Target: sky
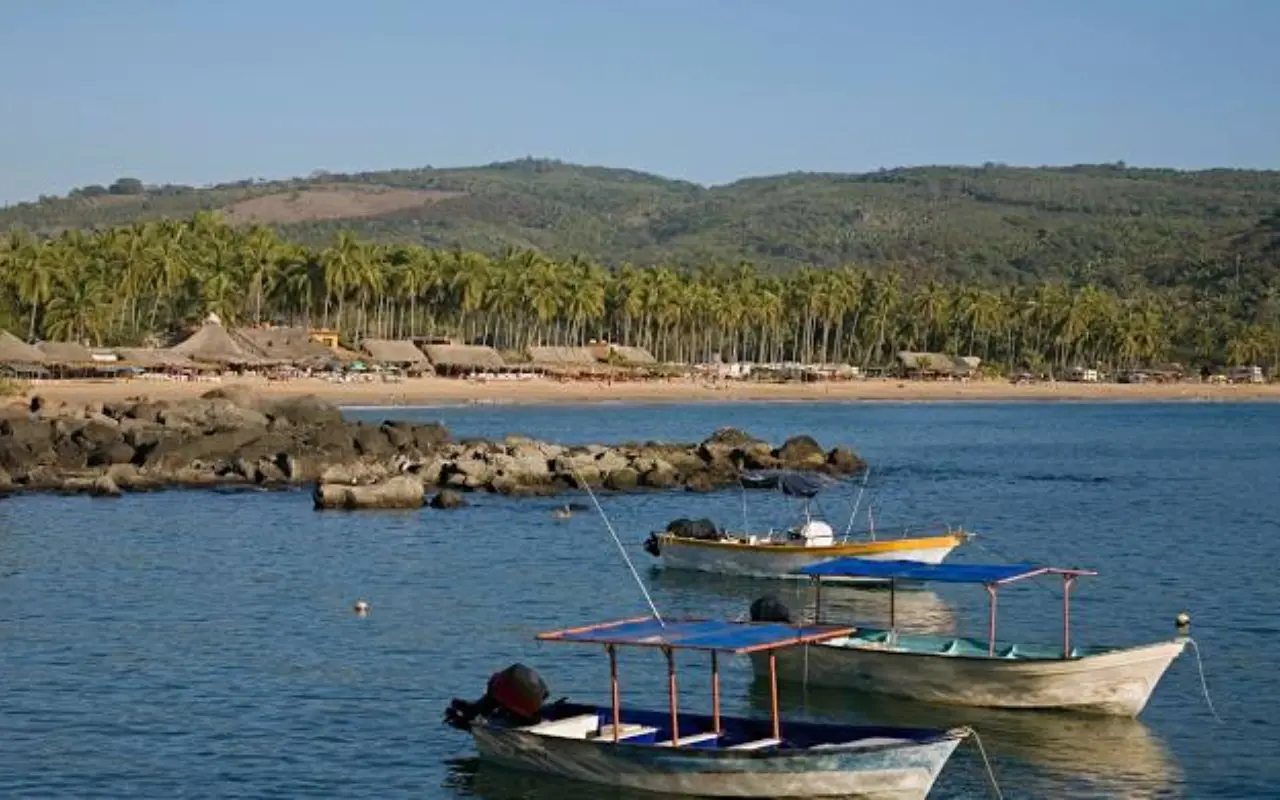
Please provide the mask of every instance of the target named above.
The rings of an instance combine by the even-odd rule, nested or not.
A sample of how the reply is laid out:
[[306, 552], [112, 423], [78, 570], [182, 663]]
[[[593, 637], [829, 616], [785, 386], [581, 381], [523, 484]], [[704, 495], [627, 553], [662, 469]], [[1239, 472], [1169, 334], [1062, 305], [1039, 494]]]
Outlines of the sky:
[[1027, 165], [1114, 162], [1183, 168], [1280, 166], [1280, 0], [497, 0], [216, 0], [5, 0], [0, 25], [0, 204], [129, 176], [151, 183], [188, 184], [418, 166], [462, 166], [531, 156], [643, 170], [708, 184], [788, 171], [865, 171], [905, 165], [1006, 163]]

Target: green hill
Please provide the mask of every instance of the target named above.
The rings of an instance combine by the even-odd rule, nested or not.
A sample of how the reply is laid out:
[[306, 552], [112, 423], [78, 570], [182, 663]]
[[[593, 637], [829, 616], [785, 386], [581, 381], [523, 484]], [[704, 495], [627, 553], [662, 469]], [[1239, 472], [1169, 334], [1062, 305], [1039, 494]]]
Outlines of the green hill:
[[145, 187], [133, 179], [0, 209], [0, 230], [22, 227], [40, 233], [109, 226], [162, 217], [183, 218], [198, 210], [219, 210], [232, 224], [259, 222], [308, 245], [330, 242], [340, 229], [377, 241], [500, 254], [512, 249], [536, 249], [558, 260], [578, 255], [605, 264], [705, 265], [744, 262], [783, 269], [806, 265], [829, 267], [851, 263], [947, 277], [1019, 283], [1054, 278], [1112, 286], [1209, 284], [1234, 280], [1238, 291], [1274, 283], [1280, 271], [1280, 172], [1235, 170], [1183, 171], [1104, 165], [1046, 168], [932, 166], [853, 174], [800, 173], [749, 179], [709, 188], [634, 171], [528, 159], [469, 168], [396, 170], [268, 182], [246, 181], [199, 189], [179, 186]]

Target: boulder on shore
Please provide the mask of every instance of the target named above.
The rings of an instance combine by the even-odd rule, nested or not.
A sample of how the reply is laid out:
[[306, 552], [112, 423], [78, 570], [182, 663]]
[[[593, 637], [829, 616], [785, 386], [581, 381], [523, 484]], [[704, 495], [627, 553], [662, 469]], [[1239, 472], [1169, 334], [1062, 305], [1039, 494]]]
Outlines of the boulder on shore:
[[412, 509], [423, 507], [425, 490], [421, 480], [415, 476], [401, 475], [389, 479], [381, 483], [369, 485], [317, 484], [313, 496], [316, 509]]

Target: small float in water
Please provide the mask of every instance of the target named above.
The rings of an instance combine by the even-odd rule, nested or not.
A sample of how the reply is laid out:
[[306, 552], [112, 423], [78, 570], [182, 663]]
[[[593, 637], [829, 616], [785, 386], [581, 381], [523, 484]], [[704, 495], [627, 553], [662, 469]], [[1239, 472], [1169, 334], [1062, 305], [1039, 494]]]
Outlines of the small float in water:
[[[1070, 592], [1077, 578], [1098, 574], [1091, 570], [1054, 568], [1027, 564], [995, 565], [952, 564], [940, 565], [844, 558], [804, 568], [802, 573], [818, 581], [814, 617], [821, 620], [821, 581], [851, 577], [888, 583], [892, 598], [898, 581], [983, 584], [990, 604], [987, 641], [961, 637], [899, 632], [892, 610], [889, 629], [857, 627], [852, 633], [780, 655], [776, 668], [781, 679], [823, 687], [846, 688], [943, 704], [1013, 709], [1052, 709], [1135, 717], [1143, 710], [1160, 679], [1189, 641], [1183, 634], [1172, 640], [1131, 647], [1080, 647], [1072, 643], [1070, 624]], [[1014, 582], [1046, 575], [1060, 576], [1063, 581], [1063, 631], [1060, 645], [1000, 644], [996, 634], [998, 589]], [[757, 676], [776, 667], [753, 656]]]
[[[904, 800], [924, 799], [956, 747], [972, 731], [789, 722], [784, 726], [779, 717], [776, 679], [771, 684], [771, 718], [766, 720], [720, 715], [719, 654], [757, 654], [772, 669], [777, 652], [853, 633], [847, 626], [662, 619], [645, 617], [539, 634], [541, 641], [604, 645], [611, 664], [612, 703], [602, 707], [560, 701], [544, 705], [549, 693], [538, 675], [520, 664], [492, 676], [485, 695], [474, 703], [455, 699], [445, 714], [447, 723], [472, 734], [482, 757], [510, 767], [629, 789], [717, 797], [844, 797]], [[667, 711], [628, 709], [620, 704], [616, 654], [619, 647], [657, 648], [666, 656], [670, 705]], [[680, 649], [710, 653], [712, 715], [692, 715], [679, 709], [675, 654]]]
[[[774, 488], [803, 502], [802, 520], [784, 530], [758, 533], [720, 531], [710, 520], [676, 520], [665, 531], [653, 533], [645, 543], [645, 550], [658, 559], [662, 568], [683, 569], [764, 578], [798, 578], [800, 570], [807, 566], [836, 558], [853, 557], [875, 560], [903, 560], [938, 565], [973, 534], [948, 527], [923, 535], [878, 539], [873, 524], [868, 532], [856, 538], [846, 535], [838, 537], [830, 524], [814, 515], [812, 503], [819, 493], [833, 482], [819, 475], [790, 472], [748, 474], [742, 477], [743, 488]], [[846, 582], [861, 582], [859, 578], [847, 577]]]

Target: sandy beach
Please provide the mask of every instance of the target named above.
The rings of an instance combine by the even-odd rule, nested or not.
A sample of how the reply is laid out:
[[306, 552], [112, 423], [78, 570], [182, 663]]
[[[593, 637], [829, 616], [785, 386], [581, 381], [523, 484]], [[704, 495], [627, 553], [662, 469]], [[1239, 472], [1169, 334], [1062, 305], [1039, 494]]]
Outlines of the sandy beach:
[[80, 404], [121, 400], [136, 396], [173, 400], [196, 396], [220, 386], [237, 385], [275, 396], [314, 394], [346, 406], [421, 406], [467, 404], [543, 404], [611, 402], [659, 403], [714, 402], [951, 402], [1040, 401], [1149, 402], [1172, 401], [1209, 402], [1280, 402], [1280, 384], [1232, 385], [1189, 383], [1167, 384], [1121, 384], [1047, 383], [1016, 385], [1006, 381], [927, 382], [872, 379], [848, 382], [769, 384], [730, 382], [716, 385], [684, 379], [644, 382], [561, 382], [553, 379], [476, 381], [432, 377], [395, 382], [335, 383], [319, 379], [280, 381], [229, 378], [218, 382], [189, 382], [142, 380], [71, 380], [34, 384], [27, 388], [26, 396], [39, 395], [48, 401]]

